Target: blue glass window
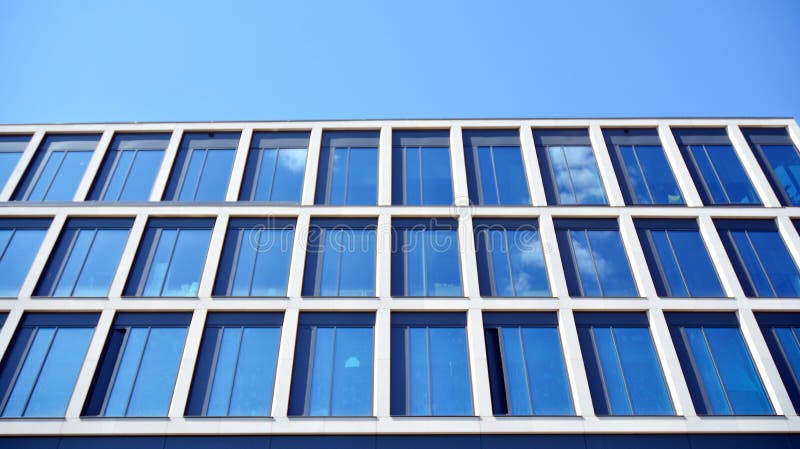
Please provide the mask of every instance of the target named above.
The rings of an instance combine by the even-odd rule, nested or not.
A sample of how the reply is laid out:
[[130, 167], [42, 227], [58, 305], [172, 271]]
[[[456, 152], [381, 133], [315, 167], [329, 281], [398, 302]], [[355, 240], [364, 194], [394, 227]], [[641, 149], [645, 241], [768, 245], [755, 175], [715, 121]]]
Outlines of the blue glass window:
[[98, 314], [62, 314], [38, 313], [24, 315], [4, 358], [0, 374], [0, 409], [3, 417], [63, 417], [65, 412], [85, 356], [98, 319]]
[[741, 285], [748, 297], [800, 297], [800, 273], [779, 233], [775, 222], [771, 220], [715, 220], [715, 224]]
[[83, 411], [83, 416], [105, 416], [116, 417], [129, 416], [154, 417], [167, 415], [180, 362], [191, 314], [187, 313], [118, 313], [114, 320]]
[[114, 138], [109, 148], [89, 196], [89, 199], [114, 202], [123, 201], [148, 201], [157, 174], [160, 168], [165, 150], [170, 139], [170, 134], [117, 134]]
[[530, 205], [530, 199], [519, 140], [519, 130], [475, 130], [463, 132], [463, 137], [469, 196], [471, 204], [480, 205]]
[[648, 322], [646, 313], [576, 313], [575, 317], [581, 348], [589, 382], [595, 413], [599, 415], [672, 415], [674, 412], [663, 374], [648, 327]]
[[553, 205], [590, 205], [607, 204], [606, 196], [587, 130], [583, 129], [563, 129], [561, 130], [534, 130], [534, 140], [536, 147], [548, 204]]
[[309, 232], [303, 289], [303, 296], [375, 296], [376, 231], [376, 223], [374, 219], [352, 219], [348, 220], [328, 219], [313, 219]]
[[392, 203], [396, 205], [448, 205], [453, 204], [453, 191], [450, 166], [449, 131], [393, 131], [393, 144]]
[[288, 413], [292, 416], [372, 416], [373, 370], [373, 342], [374, 314], [370, 313], [301, 313], [299, 322]]
[[795, 206], [800, 205], [800, 156], [785, 128], [742, 128], [743, 133], [780, 201], [783, 206]]
[[0, 219], [0, 297], [16, 297], [44, 238], [51, 221], [50, 219]]
[[125, 296], [160, 296], [173, 297], [196, 296], [209, 244], [214, 221], [213, 219], [151, 219], [139, 247], [132, 271], [125, 289]]
[[72, 201], [90, 158], [98, 143], [100, 136], [92, 134], [83, 135], [79, 134], [72, 135], [47, 135], [38, 148], [35, 156], [14, 195], [14, 200], [21, 201]]
[[765, 392], [763, 385], [738, 326], [738, 321], [734, 313], [710, 313], [704, 314], [682, 313], [665, 313], [670, 332], [688, 385], [696, 412], [700, 415], [772, 415], [774, 412]]
[[210, 313], [207, 318], [186, 410], [187, 416], [266, 416], [270, 415], [282, 319], [282, 313], [249, 312], [245, 313]]
[[481, 296], [551, 296], [542, 247], [536, 221], [525, 219], [518, 220], [512, 219], [501, 220], [495, 219], [475, 219], [473, 222]]
[[432, 219], [428, 220], [408, 219], [395, 219], [391, 222], [393, 227], [392, 240], [392, 296], [462, 296], [461, 273], [458, 245], [457, 222], [452, 219]]
[[342, 131], [331, 131], [323, 133], [316, 188], [316, 204], [335, 205], [377, 205], [378, 151], [379, 132], [375, 131], [346, 132]]
[[754, 314], [757, 320], [775, 363], [795, 409], [800, 411], [800, 314], [783, 312], [765, 312]]
[[636, 219], [635, 224], [642, 247], [657, 291], [660, 296], [675, 297], [721, 297], [725, 295], [695, 220], [664, 220]]
[[173, 201], [221, 201], [225, 200], [235, 154], [240, 138], [240, 133], [187, 133], [183, 136], [181, 146], [175, 159], [167, 188], [163, 199]]
[[569, 290], [570, 296], [615, 297], [634, 297], [638, 294], [631, 270], [619, 232], [616, 219], [590, 219], [586, 220], [556, 219], [555, 224], [559, 249]]
[[295, 219], [266, 219], [233, 218], [229, 222], [221, 259], [214, 288], [214, 296], [264, 296], [273, 297], [286, 295], [293, 243]]
[[673, 133], [700, 195], [705, 205], [761, 204], [759, 199], [737, 155], [729, 140], [725, 129], [673, 129]]
[[495, 415], [574, 415], [572, 400], [558, 329], [556, 313], [515, 313], [484, 313], [483, 318], [493, 411]]
[[45, 269], [44, 273], [35, 290], [35, 295], [66, 297], [72, 296], [101, 297], [107, 296], [108, 292], [133, 223], [133, 219], [70, 219], [66, 224]]
[[395, 416], [472, 416], [473, 411], [466, 331], [466, 313], [392, 313], [391, 356], [391, 414]]
[[27, 145], [30, 140], [31, 136], [27, 135], [0, 135], [0, 191], [4, 187], [11, 175]]
[[604, 136], [626, 204], [640, 205], [644, 204], [669, 205], [682, 205], [684, 201], [655, 129], [604, 129]]
[[308, 148], [309, 138], [309, 132], [259, 132], [253, 134], [243, 182], [239, 197], [239, 201], [257, 201], [273, 203], [294, 204], [299, 204], [301, 200]]

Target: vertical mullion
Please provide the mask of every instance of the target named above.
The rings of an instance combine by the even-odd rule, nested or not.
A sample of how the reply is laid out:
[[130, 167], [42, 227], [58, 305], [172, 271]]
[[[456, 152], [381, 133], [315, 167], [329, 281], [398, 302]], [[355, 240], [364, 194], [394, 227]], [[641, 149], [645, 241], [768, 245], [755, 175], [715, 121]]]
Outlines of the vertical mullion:
[[431, 345], [430, 342], [430, 326], [426, 326], [425, 329], [426, 330], [425, 347], [427, 363], [426, 362], [427, 374], [427, 383], [426, 388], [428, 392], [428, 416], [433, 416], [433, 406], [434, 400], [433, 396], [434, 392], [432, 386], [431, 351], [430, 350]]
[[334, 325], [333, 330], [331, 356], [330, 360], [331, 372], [329, 381], [331, 386], [329, 390], [327, 404], [327, 416], [331, 416], [332, 412], [332, 403], [334, 390], [333, 385], [334, 385], [335, 371], [336, 349], [336, 343], [338, 331], [338, 327]]
[[494, 146], [490, 145], [489, 147], [490, 157], [492, 168], [492, 172], [494, 176], [493, 184], [497, 198], [497, 204], [501, 206], [503, 202], [500, 195], [499, 182], [497, 176], [497, 170], [494, 152]]

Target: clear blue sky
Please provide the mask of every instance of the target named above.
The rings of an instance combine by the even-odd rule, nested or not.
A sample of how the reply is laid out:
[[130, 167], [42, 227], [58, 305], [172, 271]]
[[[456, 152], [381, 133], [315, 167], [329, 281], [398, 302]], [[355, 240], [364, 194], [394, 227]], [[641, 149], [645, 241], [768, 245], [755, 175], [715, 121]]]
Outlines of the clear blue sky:
[[561, 0], [539, 1], [466, 0], [270, 1], [74, 0], [0, 0], [0, 123], [126, 121], [384, 118], [654, 116], [800, 116], [800, 0]]

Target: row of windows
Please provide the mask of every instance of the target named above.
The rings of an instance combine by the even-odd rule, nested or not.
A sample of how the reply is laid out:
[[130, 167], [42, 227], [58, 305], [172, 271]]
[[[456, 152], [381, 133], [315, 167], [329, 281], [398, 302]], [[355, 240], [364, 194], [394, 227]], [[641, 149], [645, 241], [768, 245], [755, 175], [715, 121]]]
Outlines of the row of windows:
[[[32, 293], [36, 297], [107, 297], [134, 220], [127, 218], [69, 218]], [[196, 297], [214, 226], [214, 218], [150, 218], [144, 233], [122, 294], [132, 297]], [[212, 294], [221, 297], [286, 297], [295, 228], [295, 219], [233, 218], [229, 221]], [[376, 219], [354, 219], [312, 218], [306, 248], [302, 295], [330, 297], [376, 297]], [[392, 219], [391, 294], [398, 297], [463, 297], [457, 220], [453, 219], [420, 219], [398, 218]], [[552, 297], [536, 218], [528, 219], [474, 219], [473, 224], [480, 293], [484, 297]], [[578, 297], [640, 297], [615, 219], [554, 219], [556, 237], [570, 296]], [[726, 297], [695, 219], [633, 219], [640, 242], [659, 297]], [[713, 220], [742, 287], [748, 297], [800, 297], [800, 273], [773, 220]], [[50, 224], [50, 219], [0, 219], [0, 296], [16, 297]]]
[[[587, 129], [534, 129], [533, 138], [548, 205], [605, 205], [608, 201]], [[316, 205], [377, 205], [379, 131], [325, 131], [322, 136], [315, 197]], [[531, 205], [518, 130], [469, 130], [462, 132], [470, 202], [477, 205]], [[396, 131], [392, 135], [392, 203], [398, 205], [449, 205], [454, 203], [450, 164], [450, 131]], [[681, 205], [685, 203], [656, 129], [604, 129], [604, 136], [626, 205]], [[724, 129], [675, 128], [672, 133], [705, 205], [755, 205], [762, 204]], [[287, 204], [300, 204], [307, 161], [310, 132], [256, 132], [251, 139], [239, 200]], [[225, 200], [240, 132], [193, 132], [184, 134], [162, 200], [188, 202]], [[88, 200], [111, 202], [148, 200], [170, 138], [169, 134], [120, 134], [114, 136], [88, 196]], [[101, 135], [96, 134], [47, 134], [12, 197], [18, 201], [71, 201]], [[785, 128], [745, 128], [741, 129], [783, 206], [800, 205], [800, 157]], [[28, 142], [30, 136], [0, 135], [0, 186], [5, 184]]]
[[[82, 416], [166, 416], [171, 402], [191, 313], [119, 313], [115, 317], [82, 409]], [[271, 414], [283, 313], [208, 313], [185, 411], [186, 416], [267, 416]], [[369, 416], [373, 414], [374, 313], [360, 312], [332, 313], [304, 312], [299, 317], [288, 407], [288, 416]], [[391, 312], [391, 415], [396, 416], [467, 416], [474, 415], [465, 313]], [[483, 312], [484, 334], [493, 414], [500, 416], [575, 416], [570, 380], [566, 369], [556, 313], [537, 312]], [[598, 416], [675, 415], [675, 409], [644, 312], [613, 313], [575, 312], [574, 317], [594, 411]], [[63, 417], [99, 317], [90, 313], [29, 313], [24, 315], [0, 367], [0, 414], [4, 417]], [[775, 413], [733, 313], [666, 312], [665, 317], [696, 412], [700, 415], [771, 415]], [[800, 313], [759, 313], [755, 314], [795, 408], [800, 409]]]

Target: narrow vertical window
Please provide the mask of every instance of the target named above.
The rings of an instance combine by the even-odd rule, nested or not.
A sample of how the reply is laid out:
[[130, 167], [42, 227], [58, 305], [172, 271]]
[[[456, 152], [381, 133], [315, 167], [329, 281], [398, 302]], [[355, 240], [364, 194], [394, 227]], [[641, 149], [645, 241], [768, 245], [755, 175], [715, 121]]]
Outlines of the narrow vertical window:
[[615, 219], [589, 219], [585, 220], [565, 219], [556, 219], [555, 223], [558, 245], [567, 281], [570, 296], [610, 297], [636, 297], [638, 293]]
[[84, 359], [98, 319], [98, 314], [81, 313], [71, 314], [35, 313], [24, 315], [3, 360], [0, 371], [0, 408], [3, 417], [63, 417]]
[[51, 221], [50, 219], [0, 219], [0, 297], [16, 297], [35, 257], [40, 247]]
[[583, 129], [564, 129], [560, 130], [534, 130], [533, 135], [548, 204], [553, 205], [598, 205], [607, 204], [606, 196], [587, 130]]
[[595, 412], [598, 415], [672, 415], [674, 412], [662, 370], [653, 344], [646, 313], [576, 313], [575, 319]]
[[301, 199], [308, 149], [310, 132], [258, 132], [253, 134], [248, 156], [243, 182], [239, 197], [239, 201], [255, 201], [282, 204], [299, 204]]
[[755, 155], [760, 165], [778, 198], [783, 206], [800, 206], [800, 155], [788, 134], [786, 128], [742, 128], [743, 133]]
[[787, 390], [795, 410], [800, 410], [800, 314], [783, 312], [762, 312], [755, 315], [774, 361], [777, 367], [783, 383]]
[[163, 199], [169, 201], [224, 201], [226, 196], [234, 158], [240, 137], [240, 133], [222, 132], [187, 133], [183, 135], [182, 142], [173, 166], [169, 181]]
[[104, 348], [82, 415], [86, 416], [133, 417], [149, 417], [166, 416], [171, 400], [191, 314], [187, 313], [119, 313], [115, 318]]
[[198, 218], [184, 219], [165, 219], [157, 218], [150, 220], [139, 247], [135, 261], [125, 289], [125, 296], [158, 296], [173, 297], [196, 296], [215, 220]]
[[133, 220], [124, 219], [69, 219], [66, 224], [45, 269], [44, 273], [35, 290], [36, 296], [49, 296], [68, 297], [72, 296], [99, 297], [107, 296], [123, 251]]
[[98, 143], [100, 136], [92, 134], [77, 134], [73, 135], [47, 135], [38, 148], [35, 156], [14, 195], [14, 200], [21, 201], [72, 201], [90, 158]]
[[800, 273], [785, 244], [779, 233], [776, 223], [772, 220], [714, 220], [715, 224], [742, 287], [748, 297], [800, 297]]
[[473, 221], [481, 296], [551, 296], [542, 247], [536, 221], [528, 219], [521, 220], [511, 219], [500, 220], [496, 219], [475, 219]]
[[774, 411], [767, 397], [765, 390], [739, 328], [738, 321], [734, 313], [678, 313], [674, 312], [665, 314], [685, 378], [689, 387], [695, 410], [698, 415], [773, 415]]
[[316, 197], [315, 204], [334, 205], [377, 205], [378, 153], [379, 132], [375, 131], [359, 131], [355, 132], [335, 131], [323, 132], [317, 180]]
[[573, 415], [572, 399], [558, 329], [556, 313], [516, 313], [484, 313], [483, 318], [493, 411], [495, 415], [535, 415], [550, 416]]
[[270, 416], [279, 342], [283, 317], [281, 313], [248, 312], [244, 313], [210, 313], [207, 317], [186, 411], [186, 416]]
[[392, 178], [393, 182], [392, 201], [393, 205], [448, 205], [453, 204], [453, 192], [451, 171], [450, 166], [449, 131], [408, 131], [394, 130], [393, 135]]
[[27, 135], [0, 135], [0, 191], [4, 188], [30, 140], [31, 136]]
[[162, 161], [164, 152], [170, 139], [170, 134], [117, 134], [114, 138], [105, 157], [92, 189], [88, 199], [113, 202], [136, 201], [148, 201], [154, 182]]
[[626, 204], [633, 205], [683, 205], [684, 201], [655, 129], [604, 129], [603, 133]]
[[303, 296], [375, 296], [376, 232], [376, 223], [374, 219], [352, 219], [348, 220], [330, 219], [313, 219], [309, 232], [303, 289]]
[[669, 297], [721, 297], [725, 295], [702, 238], [696, 220], [676, 220], [636, 219], [635, 224], [651, 275], [659, 295]]
[[394, 219], [392, 223], [393, 228], [392, 239], [392, 296], [462, 296], [461, 271], [458, 246], [457, 223], [454, 219], [432, 219], [428, 220], [408, 219]]
[[295, 223], [295, 219], [276, 219], [234, 218], [229, 221], [225, 241], [214, 287], [214, 296], [259, 297], [281, 297], [286, 295], [293, 243]]
[[392, 313], [391, 355], [391, 414], [395, 416], [467, 416], [473, 414], [470, 373], [466, 333], [466, 313]]
[[470, 130], [463, 132], [463, 137], [469, 196], [471, 204], [480, 205], [530, 205], [530, 198], [520, 146], [518, 130]]
[[301, 313], [299, 322], [288, 414], [293, 416], [372, 416], [373, 370], [373, 331], [375, 318], [373, 313]]
[[673, 133], [700, 195], [705, 205], [729, 205], [742, 204], [757, 205], [761, 203], [724, 129], [693, 129], [673, 129]]

